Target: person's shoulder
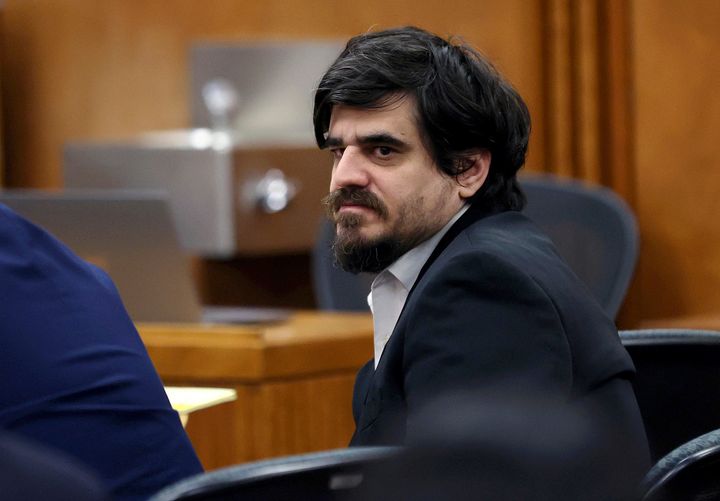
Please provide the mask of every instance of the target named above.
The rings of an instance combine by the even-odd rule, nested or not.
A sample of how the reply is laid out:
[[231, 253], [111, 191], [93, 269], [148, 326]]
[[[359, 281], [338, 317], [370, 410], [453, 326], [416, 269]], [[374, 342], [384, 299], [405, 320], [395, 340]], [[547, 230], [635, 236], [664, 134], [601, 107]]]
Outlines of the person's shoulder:
[[56, 247], [62, 245], [52, 235], [42, 228], [14, 211], [7, 206], [0, 203], [0, 243], [0, 251], [13, 252], [32, 250], [38, 246], [49, 246]]
[[[42, 277], [49, 283], [57, 278], [68, 279], [67, 275], [71, 275], [75, 278], [81, 277], [89, 277], [96, 281], [97, 274], [88, 263], [84, 261], [62, 242], [45, 229], [20, 215], [5, 205], [0, 204], [0, 273], [19, 280], [30, 275], [37, 277]], [[24, 270], [21, 274], [18, 270]]]
[[490, 253], [500, 252], [504, 255], [513, 255], [513, 253], [546, 250], [552, 246], [552, 241], [533, 221], [520, 212], [516, 211], [505, 211], [485, 217], [476, 221], [462, 232], [466, 243], [479, 250]]
[[522, 271], [532, 270], [532, 264], [546, 263], [544, 266], [558, 264], [559, 259], [552, 242], [533, 222], [521, 213], [516, 211], [506, 211], [478, 219], [461, 231], [448, 245], [439, 256], [438, 263], [441, 267], [454, 264], [467, 267], [469, 271], [478, 271], [491, 269], [497, 267], [511, 269], [517, 268]]
[[540, 291], [554, 301], [577, 304], [578, 300], [588, 304], [588, 309], [592, 310], [589, 291], [559, 254], [551, 239], [529, 218], [517, 211], [506, 211], [478, 219], [457, 235], [428, 270], [428, 278], [434, 281], [457, 283], [458, 279], [481, 288], [527, 290]]
[[32, 225], [30, 223], [4, 204], [0, 203], [0, 236], [2, 236], [2, 241], [6, 244], [15, 240], [18, 236], [18, 231], [28, 231]]

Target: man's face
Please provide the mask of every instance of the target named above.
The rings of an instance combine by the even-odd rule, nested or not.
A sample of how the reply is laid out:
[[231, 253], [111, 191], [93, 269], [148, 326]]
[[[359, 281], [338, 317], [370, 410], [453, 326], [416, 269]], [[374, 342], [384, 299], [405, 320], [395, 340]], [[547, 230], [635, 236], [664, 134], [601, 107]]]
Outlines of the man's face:
[[412, 98], [403, 97], [380, 109], [367, 109], [338, 105], [334, 106], [329, 127], [327, 145], [333, 156], [333, 168], [329, 194], [324, 201], [329, 216], [336, 224], [335, 256], [342, 267], [349, 271], [380, 271], [406, 252], [431, 236], [445, 225], [463, 204], [458, 192], [458, 182], [441, 173], [423, 144], [415, 115], [415, 103]]

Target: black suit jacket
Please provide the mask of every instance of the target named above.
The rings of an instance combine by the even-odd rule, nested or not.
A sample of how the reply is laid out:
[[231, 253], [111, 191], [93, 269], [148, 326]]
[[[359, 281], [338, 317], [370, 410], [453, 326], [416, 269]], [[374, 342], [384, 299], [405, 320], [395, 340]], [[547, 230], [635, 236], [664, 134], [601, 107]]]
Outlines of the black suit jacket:
[[515, 390], [555, 399], [589, 402], [611, 415], [616, 412], [623, 414], [619, 424], [628, 433], [642, 434], [641, 449], [645, 439], [631, 386], [627, 384], [601, 391], [609, 381], [630, 378], [634, 370], [631, 360], [618, 339], [616, 328], [586, 288], [558, 255], [551, 241], [528, 218], [515, 211], [486, 214], [481, 207], [471, 207], [443, 238], [421, 271], [376, 369], [372, 360], [360, 370], [355, 383], [353, 406], [356, 428], [350, 445], [403, 444], [414, 436], [414, 423], [424, 406], [440, 396], [456, 390], [471, 391], [480, 398], [483, 394], [496, 395], [498, 391]]

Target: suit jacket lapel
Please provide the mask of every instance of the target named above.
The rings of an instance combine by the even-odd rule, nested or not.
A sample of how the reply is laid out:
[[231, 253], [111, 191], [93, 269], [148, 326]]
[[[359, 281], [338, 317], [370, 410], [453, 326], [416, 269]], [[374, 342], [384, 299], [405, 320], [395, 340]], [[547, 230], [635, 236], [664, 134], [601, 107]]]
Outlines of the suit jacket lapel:
[[[464, 230], [476, 221], [486, 216], [499, 211], [490, 209], [485, 205], [481, 203], [474, 203], [446, 233], [441, 239], [426, 262], [423, 266], [408, 295], [395, 327], [386, 347], [386, 351], [392, 341], [396, 331], [402, 320], [406, 308], [411, 296], [424, 275], [429, 268], [455, 238]], [[381, 367], [382, 362], [387, 358], [382, 357], [376, 369], [370, 370], [366, 367], [357, 375], [366, 377], [367, 381], [362, 387], [362, 406], [364, 407], [370, 389], [376, 374]]]
[[409, 293], [400, 316], [400, 319], [411, 296], [424, 275], [430, 267], [448, 246], [459, 234], [476, 221], [494, 212], [489, 210], [483, 204], [477, 203], [470, 206], [468, 210], [461, 217], [445, 234], [438, 243], [430, 256], [421, 269]]

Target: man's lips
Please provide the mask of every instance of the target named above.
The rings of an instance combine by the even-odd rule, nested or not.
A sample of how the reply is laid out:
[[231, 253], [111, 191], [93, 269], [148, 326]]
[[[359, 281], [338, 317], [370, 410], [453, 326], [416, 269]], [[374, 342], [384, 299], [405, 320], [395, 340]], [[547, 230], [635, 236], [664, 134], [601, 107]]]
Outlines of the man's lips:
[[344, 203], [338, 208], [338, 212], [349, 211], [361, 211], [359, 212], [369, 211], [373, 212], [376, 211], [372, 208], [362, 204]]
[[346, 203], [339, 206], [338, 210], [334, 214], [333, 218], [336, 223], [344, 226], [349, 224], [353, 227], [357, 227], [375, 221], [378, 217], [377, 211], [373, 208], [363, 204], [358, 204]]

